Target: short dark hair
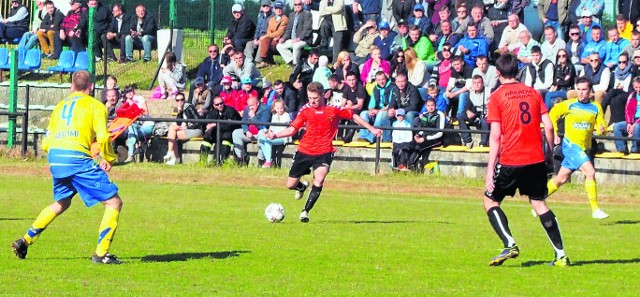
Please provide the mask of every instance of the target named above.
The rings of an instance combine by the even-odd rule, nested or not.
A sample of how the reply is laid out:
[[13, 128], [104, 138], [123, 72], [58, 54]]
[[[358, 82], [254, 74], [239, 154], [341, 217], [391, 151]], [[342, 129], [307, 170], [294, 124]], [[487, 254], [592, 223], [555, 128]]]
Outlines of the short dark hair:
[[588, 89], [591, 90], [593, 84], [592, 81], [584, 76], [580, 76], [576, 81], [576, 85], [584, 83], [587, 83], [588, 85]]
[[640, 83], [640, 76], [637, 76], [632, 79], [632, 83]]
[[513, 79], [517, 77], [518, 71], [518, 59], [512, 54], [509, 53], [505, 54], [501, 54], [496, 61], [496, 68], [499, 72], [502, 77], [508, 79]]
[[469, 24], [468, 22], [467, 29], [470, 27], [473, 27], [477, 29], [477, 25], [475, 23], [471, 22]]
[[72, 83], [74, 90], [80, 92], [84, 91], [88, 91], [90, 89], [92, 82], [93, 84], [91, 73], [90, 75], [88, 71], [83, 70], [75, 72], [72, 76]]
[[478, 79], [483, 80], [484, 83], [484, 80], [482, 76], [478, 74], [475, 75], [473, 75], [472, 80], [474, 80]]
[[339, 79], [337, 75], [336, 74], [333, 74], [329, 75], [327, 79], [328, 79], [328, 81], [340, 82], [339, 81]]
[[309, 52], [308, 56], [313, 56], [311, 55], [319, 57], [320, 56], [320, 52], [318, 48], [312, 48]]
[[345, 78], [348, 77], [352, 76], [356, 76], [357, 78], [357, 74], [355, 72], [350, 70], [350, 71], [347, 72], [345, 76]]
[[594, 30], [602, 30], [602, 28], [598, 25], [594, 25], [591, 30], [593, 31]]
[[418, 25], [413, 25], [413, 24], [409, 26], [409, 30], [412, 31], [421, 31], [420, 27], [416, 26]]
[[462, 57], [460, 56], [453, 56], [451, 59], [451, 63], [456, 62], [456, 61], [464, 63], [464, 61]]
[[626, 21], [624, 22], [628, 21], [627, 17], [623, 14], [621, 13], [617, 15], [616, 18], [617, 21]]
[[535, 53], [541, 54], [541, 50], [540, 46], [535, 45], [535, 46], [532, 47], [531, 52], [532, 54]]
[[386, 73], [382, 71], [378, 71], [377, 73], [376, 71], [375, 77], [377, 77], [383, 75], [386, 77], [387, 77]]
[[551, 26], [549, 25], [545, 27], [544, 30], [553, 30], [551, 31], [556, 32], [556, 30], [554, 26]]
[[307, 92], [315, 93], [319, 95], [323, 95], [324, 93], [324, 89], [322, 85], [318, 82], [311, 82], [307, 87]]
[[278, 86], [283, 84], [283, 81], [279, 79], [274, 81], [274, 86]]

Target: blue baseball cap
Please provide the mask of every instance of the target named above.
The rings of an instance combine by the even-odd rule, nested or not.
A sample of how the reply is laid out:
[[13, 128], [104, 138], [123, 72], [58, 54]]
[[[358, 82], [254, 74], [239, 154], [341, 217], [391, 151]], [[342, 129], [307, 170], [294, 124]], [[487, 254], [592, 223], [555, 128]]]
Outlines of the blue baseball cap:
[[419, 3], [417, 4], [415, 4], [413, 8], [414, 11], [420, 10], [420, 11], [424, 12], [425, 10], [423, 5]]
[[380, 21], [378, 25], [379, 29], [384, 29], [389, 30], [390, 28], [390, 26], [388, 22], [386, 21]]
[[245, 77], [241, 79], [241, 83], [244, 84], [252, 84], [253, 82], [251, 78], [249, 77]]
[[283, 9], [284, 7], [284, 6], [283, 2], [279, 1], [275, 1], [272, 6], [274, 7], [272, 8], [278, 8]]

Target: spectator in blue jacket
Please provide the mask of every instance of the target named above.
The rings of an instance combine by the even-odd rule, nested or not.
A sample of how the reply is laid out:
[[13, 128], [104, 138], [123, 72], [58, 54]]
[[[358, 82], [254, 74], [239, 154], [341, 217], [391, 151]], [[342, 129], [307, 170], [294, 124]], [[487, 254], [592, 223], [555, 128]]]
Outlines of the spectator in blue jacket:
[[606, 58], [606, 50], [605, 52], [606, 42], [602, 38], [602, 29], [598, 26], [594, 26], [591, 31], [592, 40], [586, 44], [581, 57], [581, 63], [584, 65], [589, 65], [589, 58], [588, 60], [589, 55], [595, 52], [599, 54], [601, 61], [604, 61]]
[[234, 146], [234, 152], [239, 165], [248, 165], [249, 161], [249, 157], [246, 150], [246, 144], [257, 139], [258, 133], [260, 130], [268, 128], [268, 124], [271, 119], [271, 111], [263, 105], [262, 106], [257, 98], [252, 96], [247, 99], [247, 106], [243, 112], [242, 121], [245, 122], [250, 122], [267, 123], [265, 124], [242, 124], [241, 128], [237, 129], [232, 132], [232, 138]]
[[246, 43], [246, 45], [244, 48], [244, 53], [247, 59], [254, 61], [254, 55], [260, 44], [260, 37], [265, 35], [267, 33], [268, 21], [270, 17], [274, 15], [274, 14], [271, 8], [271, 0], [261, 0], [261, 7], [257, 19], [255, 32], [253, 36], [253, 40]]
[[419, 27], [423, 36], [428, 36], [431, 32], [431, 22], [425, 14], [425, 10], [423, 4], [415, 4], [413, 10], [413, 16], [408, 19], [408, 26], [415, 25]]
[[354, 18], [358, 18], [361, 22], [365, 22], [370, 19], [378, 23], [380, 20], [380, 16], [382, 9], [382, 0], [354, 0], [352, 7]]
[[[196, 74], [196, 78], [202, 78], [206, 84], [208, 84], [209, 88], [213, 90], [215, 86], [219, 85], [223, 76], [222, 73], [224, 66], [225, 66], [222, 61], [222, 56], [219, 52], [219, 47], [215, 44], [211, 44], [208, 48], [208, 56], [201, 63]], [[192, 102], [193, 95], [194, 89], [197, 87], [192, 82], [189, 93], [189, 98], [188, 102]]]
[[604, 65], [612, 69], [614, 69], [617, 65], [619, 56], [630, 43], [629, 41], [625, 39], [620, 37], [619, 33], [616, 27], [612, 27], [608, 29], [608, 34], [609, 42], [606, 43], [605, 50], [605, 56]]
[[578, 14], [581, 18], [580, 19], [579, 29], [580, 28], [581, 35], [586, 44], [587, 43], [591, 41], [592, 41], [592, 32], [593, 27], [597, 26], [601, 28], [601, 26], [598, 22], [594, 22], [593, 19], [593, 14], [589, 11], [588, 10]]
[[463, 55], [465, 63], [471, 67], [475, 67], [475, 62], [478, 56], [488, 56], [488, 45], [487, 40], [483, 37], [478, 35], [477, 25], [472, 22], [467, 25], [467, 35], [463, 38], [460, 41], [456, 46], [457, 50], [456, 55]]
[[396, 36], [396, 32], [390, 31], [390, 27], [389, 22], [383, 21], [378, 24], [379, 30], [379, 34], [374, 40], [373, 44], [380, 48], [381, 54], [381, 59], [388, 60], [392, 57], [391, 47]]

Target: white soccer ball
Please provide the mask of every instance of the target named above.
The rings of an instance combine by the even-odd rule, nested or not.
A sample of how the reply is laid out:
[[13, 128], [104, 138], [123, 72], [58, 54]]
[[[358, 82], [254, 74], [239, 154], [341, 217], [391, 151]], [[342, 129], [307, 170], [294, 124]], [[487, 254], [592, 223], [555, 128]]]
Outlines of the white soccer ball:
[[273, 223], [278, 223], [282, 221], [285, 217], [285, 210], [283, 206], [281, 204], [277, 203], [270, 203], [265, 210], [265, 215], [268, 220], [269, 221]]

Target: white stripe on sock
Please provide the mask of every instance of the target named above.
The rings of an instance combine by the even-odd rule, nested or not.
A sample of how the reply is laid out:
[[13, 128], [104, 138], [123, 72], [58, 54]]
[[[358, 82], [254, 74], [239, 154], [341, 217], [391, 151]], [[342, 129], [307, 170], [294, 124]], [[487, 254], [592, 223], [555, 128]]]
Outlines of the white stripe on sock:
[[[555, 245], [551, 240], [545, 228], [545, 233], [551, 244], [556, 254], [556, 258], [561, 258], [565, 256], [566, 256], [564, 249], [558, 249]], [[560, 237], [561, 235], [561, 233], [557, 219], [558, 218], [554, 218], [558, 227], [558, 231], [560, 232]]]
[[492, 210], [494, 211], [492, 212], [496, 219], [496, 221], [497, 221], [501, 231], [508, 241], [508, 246], [511, 247], [514, 245], [515, 245], [515, 241], [506, 231], [496, 210]]

